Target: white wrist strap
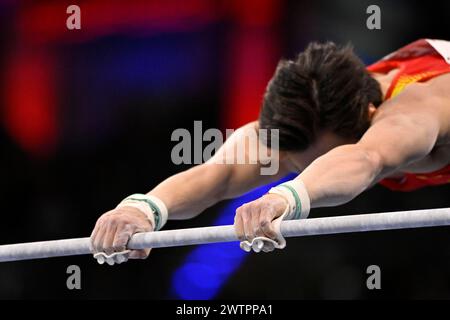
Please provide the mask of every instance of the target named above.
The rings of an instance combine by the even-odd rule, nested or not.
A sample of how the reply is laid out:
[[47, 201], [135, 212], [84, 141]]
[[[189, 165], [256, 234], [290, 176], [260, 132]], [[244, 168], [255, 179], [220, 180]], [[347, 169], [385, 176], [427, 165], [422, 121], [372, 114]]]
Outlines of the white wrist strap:
[[118, 208], [126, 206], [131, 206], [136, 208], [143, 212], [151, 222], [153, 226], [155, 231], [160, 230], [164, 226], [167, 221], [168, 217], [168, 212], [167, 208], [163, 202], [158, 198], [154, 196], [150, 195], [140, 194], [133, 194], [124, 199], [117, 207]]
[[296, 179], [277, 186], [269, 190], [269, 194], [277, 194], [283, 197], [287, 200], [289, 209], [284, 218], [284, 220], [290, 220], [305, 219], [308, 217], [310, 209], [310, 199], [308, 193], [304, 184], [301, 179]]

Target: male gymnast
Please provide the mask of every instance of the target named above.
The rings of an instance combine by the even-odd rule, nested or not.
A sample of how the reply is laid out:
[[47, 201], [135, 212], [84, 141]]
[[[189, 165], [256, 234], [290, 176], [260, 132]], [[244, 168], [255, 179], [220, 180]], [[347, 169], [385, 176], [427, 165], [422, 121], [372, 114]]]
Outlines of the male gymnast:
[[[281, 220], [308, 218], [310, 208], [342, 205], [377, 183], [393, 190], [410, 191], [426, 186], [450, 183], [450, 41], [422, 39], [402, 48], [367, 68], [349, 46], [340, 47], [332, 43], [312, 43], [293, 60], [281, 60], [267, 88], [258, 120], [238, 129], [209, 161], [168, 178], [146, 194], [134, 194], [123, 200], [116, 208], [103, 214], [98, 220], [91, 236], [94, 256], [101, 263], [121, 263], [129, 259], [143, 259], [149, 255], [150, 250], [127, 250], [127, 244], [133, 233], [160, 230], [168, 219], [187, 219], [192, 218], [219, 201], [239, 196], [254, 188], [277, 180], [291, 172], [300, 173], [295, 179], [271, 189], [266, 195], [242, 206], [236, 211], [235, 228], [243, 249], [268, 252], [286, 246], [279, 227]], [[260, 175], [261, 164], [218, 164], [216, 160], [235, 147], [240, 139], [245, 139], [246, 133], [260, 129], [279, 129], [278, 152], [279, 172], [272, 176]], [[270, 139], [262, 142], [270, 148]]]

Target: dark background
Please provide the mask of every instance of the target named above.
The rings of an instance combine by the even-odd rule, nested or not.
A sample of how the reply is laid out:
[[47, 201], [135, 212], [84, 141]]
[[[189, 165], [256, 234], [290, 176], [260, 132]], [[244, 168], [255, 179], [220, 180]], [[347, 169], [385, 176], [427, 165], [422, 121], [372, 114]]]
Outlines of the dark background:
[[[275, 0], [251, 1], [99, 1], [0, 1], [0, 244], [88, 236], [98, 216], [112, 208], [128, 194], [148, 191], [163, 179], [186, 168], [171, 163], [170, 152], [175, 143], [169, 139], [175, 128], [193, 129], [193, 120], [202, 120], [204, 128], [235, 128], [256, 118], [264, 88], [280, 57], [292, 57], [312, 40], [331, 40], [341, 43], [351, 42], [360, 56], [369, 63], [418, 38], [450, 39], [450, 3], [445, 1], [279, 1]], [[195, 249], [186, 247], [155, 250], [147, 261], [133, 261], [117, 267], [99, 266], [88, 256], [0, 264], [0, 299], [27, 298], [146, 298], [304, 299], [405, 298], [450, 298], [450, 234], [448, 228], [436, 228], [290, 239], [285, 250], [267, 255], [236, 255], [232, 266], [224, 255], [208, 256], [208, 248]], [[409, 193], [396, 193], [377, 186], [345, 206], [314, 210], [312, 217], [444, 207], [450, 207], [450, 186], [435, 187]], [[220, 203], [194, 220], [168, 223], [168, 229], [231, 223], [233, 212], [230, 203]], [[82, 30], [70, 31], [65, 28], [66, 9], [69, 4], [79, 4], [82, 14]], [[382, 291], [369, 291], [366, 287], [366, 268], [373, 264], [380, 265], [382, 273]], [[371, 31], [366, 28], [366, 8], [373, 3], [382, 9], [382, 30]], [[66, 268], [74, 263], [82, 269], [82, 289], [71, 291], [66, 288]], [[216, 261], [204, 268], [209, 272], [193, 272], [199, 261]], [[237, 245], [217, 248], [216, 252], [235, 252]], [[231, 266], [218, 277], [214, 268]], [[180, 267], [194, 262], [180, 277]], [[219, 215], [228, 212], [221, 221]]]

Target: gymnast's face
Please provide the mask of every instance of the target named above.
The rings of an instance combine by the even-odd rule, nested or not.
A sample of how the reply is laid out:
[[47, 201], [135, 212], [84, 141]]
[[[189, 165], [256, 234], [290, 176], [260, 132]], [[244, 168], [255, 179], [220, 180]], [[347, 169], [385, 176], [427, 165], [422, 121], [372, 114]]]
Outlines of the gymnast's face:
[[311, 145], [308, 149], [300, 152], [287, 152], [283, 155], [286, 160], [286, 164], [290, 170], [297, 172], [301, 172], [308, 166], [316, 159], [324, 154], [337, 147], [342, 145], [356, 143], [358, 139], [343, 138], [331, 132], [327, 131], [324, 131], [319, 134], [317, 139], [315, 143]]

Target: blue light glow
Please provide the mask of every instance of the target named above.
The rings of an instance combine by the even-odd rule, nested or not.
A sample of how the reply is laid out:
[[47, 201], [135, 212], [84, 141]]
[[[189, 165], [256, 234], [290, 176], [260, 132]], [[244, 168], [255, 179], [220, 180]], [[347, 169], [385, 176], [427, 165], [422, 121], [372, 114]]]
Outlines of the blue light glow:
[[[205, 300], [214, 298], [228, 279], [239, 266], [247, 255], [247, 253], [240, 249], [237, 243], [218, 243], [198, 246], [188, 255], [184, 264], [174, 272], [172, 280], [172, 289], [175, 296], [179, 299], [194, 300], [196, 299]], [[294, 175], [289, 176], [275, 183], [256, 189], [249, 193], [230, 202], [212, 225], [224, 225], [233, 224], [236, 209], [243, 204], [254, 200], [265, 194], [271, 187], [285, 181], [293, 179]]]

